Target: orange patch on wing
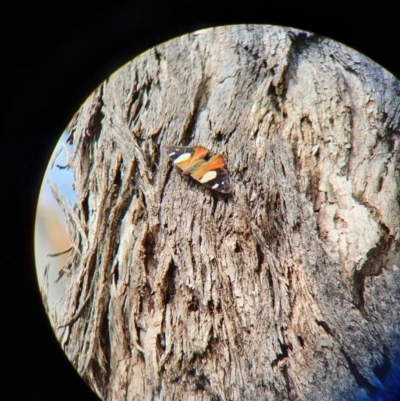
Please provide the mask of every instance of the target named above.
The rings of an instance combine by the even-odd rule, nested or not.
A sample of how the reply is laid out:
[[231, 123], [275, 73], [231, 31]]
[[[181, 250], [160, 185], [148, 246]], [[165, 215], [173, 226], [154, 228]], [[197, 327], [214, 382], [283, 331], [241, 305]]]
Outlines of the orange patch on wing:
[[217, 156], [213, 156], [207, 164], [208, 170], [212, 170], [224, 168], [226, 167], [224, 160], [221, 155], [215, 155]]
[[221, 155], [217, 155], [215, 156], [214, 156], [207, 162], [197, 170], [196, 171], [192, 173], [192, 177], [196, 179], [196, 180], [200, 180], [207, 172], [219, 169], [225, 168], [225, 163]]
[[192, 164], [197, 160], [204, 159], [205, 156], [209, 153], [208, 149], [201, 147], [195, 147], [194, 150], [193, 154], [188, 159], [176, 164], [178, 166], [183, 170], [185, 170]]
[[209, 153], [208, 149], [198, 146], [199, 147], [195, 147], [195, 150], [191, 158], [191, 161], [195, 161], [199, 159], [204, 159], [205, 156]]
[[185, 170], [190, 163], [191, 161], [190, 157], [189, 159], [183, 161], [179, 163], [176, 163], [177, 166], [184, 170]]

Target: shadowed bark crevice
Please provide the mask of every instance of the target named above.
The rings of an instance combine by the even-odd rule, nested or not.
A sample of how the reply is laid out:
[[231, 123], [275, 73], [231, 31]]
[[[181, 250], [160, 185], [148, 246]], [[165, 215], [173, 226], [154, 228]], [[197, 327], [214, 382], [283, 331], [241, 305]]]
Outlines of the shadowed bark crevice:
[[375, 374], [380, 381], [381, 383], [385, 383], [387, 377], [392, 367], [389, 355], [390, 355], [390, 350], [388, 350], [386, 346], [384, 346], [383, 359], [383, 361], [381, 365], [377, 365], [374, 370]]
[[359, 388], [367, 390], [369, 394], [374, 394], [376, 390], [376, 388], [372, 385], [370, 383], [359, 371], [357, 368], [357, 366], [353, 363], [351, 359], [342, 348], [341, 351], [346, 360], [347, 364], [352, 375], [357, 383], [357, 384]]

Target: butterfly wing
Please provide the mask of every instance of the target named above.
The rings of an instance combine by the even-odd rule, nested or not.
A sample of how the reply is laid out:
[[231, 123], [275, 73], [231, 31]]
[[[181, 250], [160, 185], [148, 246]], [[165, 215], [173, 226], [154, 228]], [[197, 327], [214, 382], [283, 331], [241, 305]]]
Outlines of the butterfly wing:
[[200, 146], [192, 147], [170, 147], [166, 147], [168, 155], [175, 165], [182, 169], [185, 172], [190, 172], [191, 168], [196, 161], [200, 160], [205, 158], [209, 151], [205, 148]]
[[220, 155], [213, 156], [208, 162], [205, 158], [209, 152], [208, 149], [201, 146], [189, 147], [182, 147], [166, 146], [167, 154], [174, 164], [197, 181], [216, 191], [223, 193], [230, 193], [231, 189], [229, 181], [229, 177], [225, 162]]
[[231, 189], [229, 181], [229, 177], [228, 173], [224, 159], [219, 155], [217, 155], [212, 157], [209, 161], [204, 163], [195, 171], [191, 173], [192, 177], [199, 182], [216, 191], [223, 193], [230, 193]]

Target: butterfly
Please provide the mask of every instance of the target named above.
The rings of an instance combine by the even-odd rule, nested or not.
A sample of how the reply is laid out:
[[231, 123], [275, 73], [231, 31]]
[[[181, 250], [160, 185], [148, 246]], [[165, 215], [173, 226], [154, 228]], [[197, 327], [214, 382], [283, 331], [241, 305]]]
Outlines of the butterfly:
[[231, 193], [231, 188], [225, 162], [221, 155], [216, 155], [207, 160], [205, 159], [209, 152], [209, 150], [201, 146], [187, 147], [181, 147], [167, 146], [166, 149], [169, 157], [175, 165], [181, 169], [186, 174], [188, 174], [197, 181], [206, 186], [216, 191], [223, 193]]

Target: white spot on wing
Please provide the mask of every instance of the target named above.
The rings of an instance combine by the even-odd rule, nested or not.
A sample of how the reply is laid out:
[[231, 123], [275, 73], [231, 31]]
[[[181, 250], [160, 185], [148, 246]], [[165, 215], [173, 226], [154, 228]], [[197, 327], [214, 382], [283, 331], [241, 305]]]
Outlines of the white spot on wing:
[[167, 155], [172, 156], [176, 153], [176, 151], [172, 151], [174, 152], [171, 152]]
[[212, 188], [213, 189], [215, 189], [219, 187], [219, 184], [217, 183], [213, 185]]
[[178, 157], [178, 158], [173, 161], [176, 164], [180, 163], [187, 160], [191, 157], [191, 153], [183, 153], [183, 154]]
[[210, 181], [216, 178], [217, 174], [217, 172], [215, 171], [210, 171], [206, 173], [200, 180], [201, 183], [205, 183]]

